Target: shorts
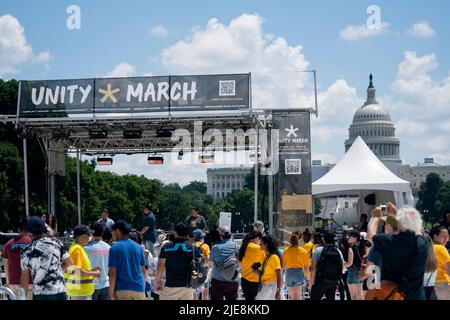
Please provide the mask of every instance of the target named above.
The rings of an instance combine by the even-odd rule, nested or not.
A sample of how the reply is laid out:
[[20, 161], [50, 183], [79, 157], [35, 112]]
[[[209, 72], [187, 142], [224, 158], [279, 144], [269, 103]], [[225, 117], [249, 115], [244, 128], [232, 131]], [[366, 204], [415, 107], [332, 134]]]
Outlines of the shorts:
[[360, 270], [361, 269], [354, 266], [353, 266], [347, 269], [347, 283], [348, 285], [357, 284], [362, 284], [363, 282], [363, 281], [358, 279], [358, 274]]
[[306, 281], [303, 270], [302, 268], [287, 268], [289, 269], [285, 269], [285, 283], [287, 287], [303, 286], [306, 285]]

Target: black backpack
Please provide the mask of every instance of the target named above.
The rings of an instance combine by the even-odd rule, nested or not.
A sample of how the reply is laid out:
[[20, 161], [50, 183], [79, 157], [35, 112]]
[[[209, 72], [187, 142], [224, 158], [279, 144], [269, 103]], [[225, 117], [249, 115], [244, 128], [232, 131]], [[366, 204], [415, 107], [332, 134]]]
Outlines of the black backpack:
[[343, 262], [340, 254], [337, 248], [333, 245], [325, 245], [321, 253], [317, 266], [317, 273], [316, 277], [319, 279], [331, 280], [336, 281], [340, 279], [342, 275]]
[[187, 287], [196, 289], [200, 287], [205, 283], [207, 276], [207, 268], [204, 257], [201, 251], [201, 246], [197, 248], [193, 243], [192, 253], [193, 252], [192, 260], [188, 269], [187, 282]]

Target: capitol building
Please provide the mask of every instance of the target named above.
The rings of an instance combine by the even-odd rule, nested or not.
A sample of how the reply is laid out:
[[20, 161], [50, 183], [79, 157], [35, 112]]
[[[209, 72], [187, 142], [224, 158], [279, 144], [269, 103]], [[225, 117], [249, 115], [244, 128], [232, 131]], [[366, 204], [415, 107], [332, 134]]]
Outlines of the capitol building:
[[[428, 173], [436, 173], [445, 181], [450, 180], [450, 166], [435, 163], [433, 158], [425, 158], [423, 163], [419, 163], [416, 165], [403, 164], [400, 155], [400, 141], [395, 134], [395, 126], [387, 109], [376, 100], [376, 90], [373, 83], [373, 77], [371, 73], [369, 79], [370, 81], [367, 90], [367, 97], [366, 101], [361, 107], [357, 109], [353, 117], [353, 120], [349, 128], [349, 138], [344, 142], [346, 153], [357, 137], [360, 136], [377, 157], [394, 173], [399, 177], [410, 182], [414, 196], [416, 197], [420, 188], [420, 184], [425, 181]], [[335, 164], [323, 164], [319, 161], [313, 159], [312, 166], [312, 177], [314, 182], [327, 173]]]
[[345, 142], [345, 151], [347, 152], [357, 137], [361, 136], [366, 143], [378, 158], [390, 168], [394, 167], [402, 162], [400, 156], [400, 140], [395, 135], [395, 127], [392, 121], [388, 110], [381, 105], [376, 99], [376, 90], [373, 84], [373, 77], [370, 73], [370, 82], [367, 91], [367, 101], [354, 113], [353, 121], [349, 129], [349, 138]]

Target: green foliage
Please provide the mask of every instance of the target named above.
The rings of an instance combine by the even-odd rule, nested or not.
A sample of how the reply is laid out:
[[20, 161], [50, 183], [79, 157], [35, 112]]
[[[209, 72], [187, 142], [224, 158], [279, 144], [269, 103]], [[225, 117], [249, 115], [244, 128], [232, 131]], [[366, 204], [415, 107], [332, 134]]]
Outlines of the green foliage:
[[441, 205], [438, 200], [439, 192], [440, 188], [445, 184], [438, 174], [434, 173], [429, 173], [426, 178], [425, 182], [421, 184], [419, 192], [419, 199], [417, 205], [417, 209], [423, 214], [426, 221], [433, 222], [437, 222], [440, 217], [440, 207]]
[[315, 215], [316, 215], [320, 214], [322, 209], [323, 209], [323, 205], [320, 199], [321, 198], [315, 197], [314, 198], [314, 211]]

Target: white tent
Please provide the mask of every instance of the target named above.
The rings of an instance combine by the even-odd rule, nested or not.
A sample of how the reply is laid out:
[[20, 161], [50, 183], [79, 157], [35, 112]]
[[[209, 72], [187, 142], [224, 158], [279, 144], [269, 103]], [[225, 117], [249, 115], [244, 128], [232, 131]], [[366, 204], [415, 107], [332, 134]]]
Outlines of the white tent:
[[325, 175], [312, 184], [312, 194], [322, 197], [350, 195], [359, 195], [358, 210], [359, 213], [370, 213], [370, 208], [363, 208], [365, 195], [374, 194], [377, 205], [391, 201], [399, 207], [408, 205], [413, 206], [414, 202], [410, 185], [408, 181], [399, 178], [386, 167], [375, 155], [366, 144], [360, 136], [354, 142], [343, 158]]

